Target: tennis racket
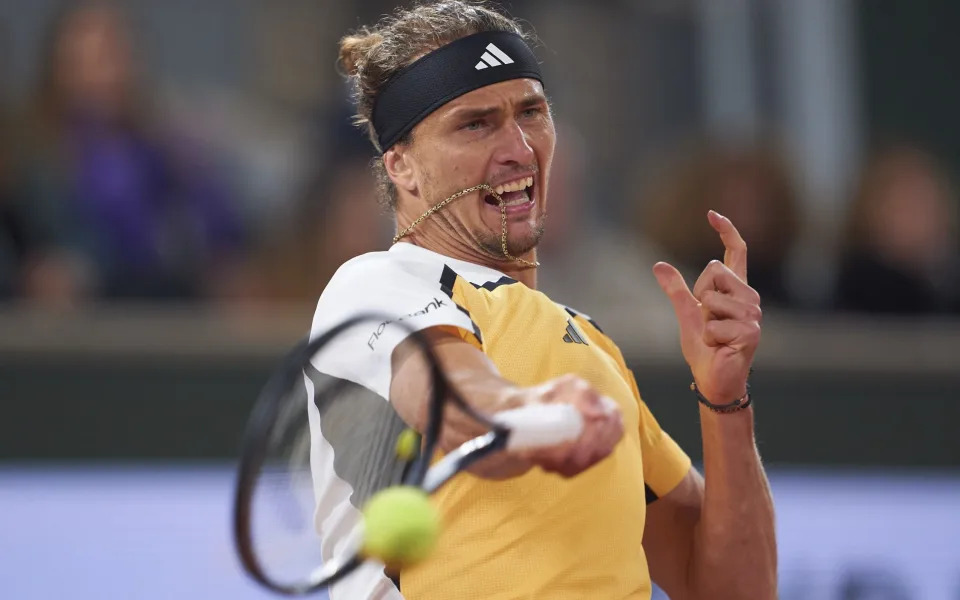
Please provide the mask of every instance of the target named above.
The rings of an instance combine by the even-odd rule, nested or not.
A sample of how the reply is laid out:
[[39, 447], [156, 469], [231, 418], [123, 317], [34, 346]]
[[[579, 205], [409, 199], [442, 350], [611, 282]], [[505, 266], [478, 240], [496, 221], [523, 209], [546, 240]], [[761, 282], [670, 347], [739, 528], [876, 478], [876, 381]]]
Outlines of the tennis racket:
[[[382, 565], [364, 555], [364, 527], [360, 510], [371, 496], [393, 485], [415, 486], [431, 494], [479, 460], [501, 450], [551, 446], [578, 438], [584, 423], [573, 405], [537, 405], [486, 415], [472, 408], [450, 385], [424, 336], [403, 322], [367, 314], [347, 320], [311, 340], [302, 342], [282, 360], [261, 392], [249, 418], [240, 455], [234, 500], [234, 528], [236, 548], [245, 571], [266, 588], [285, 595], [307, 594], [333, 585], [360, 567], [383, 569]], [[316, 369], [312, 359], [337, 350], [337, 343], [365, 342], [364, 333], [383, 324], [404, 328], [427, 363], [430, 380], [427, 428], [411, 442], [411, 432], [384, 399], [349, 381], [324, 375]], [[446, 405], [454, 405], [488, 431], [435, 460]], [[311, 439], [310, 420], [324, 439]]]

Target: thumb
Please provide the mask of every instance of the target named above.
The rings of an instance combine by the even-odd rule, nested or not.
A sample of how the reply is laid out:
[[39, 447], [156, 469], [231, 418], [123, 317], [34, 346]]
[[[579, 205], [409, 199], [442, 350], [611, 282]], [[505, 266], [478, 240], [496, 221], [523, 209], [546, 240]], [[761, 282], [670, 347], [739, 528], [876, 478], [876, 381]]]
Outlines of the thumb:
[[702, 323], [702, 314], [698, 302], [691, 292], [679, 271], [669, 263], [659, 262], [653, 266], [653, 271], [658, 283], [670, 300], [680, 326], [681, 335], [692, 333], [698, 334]]

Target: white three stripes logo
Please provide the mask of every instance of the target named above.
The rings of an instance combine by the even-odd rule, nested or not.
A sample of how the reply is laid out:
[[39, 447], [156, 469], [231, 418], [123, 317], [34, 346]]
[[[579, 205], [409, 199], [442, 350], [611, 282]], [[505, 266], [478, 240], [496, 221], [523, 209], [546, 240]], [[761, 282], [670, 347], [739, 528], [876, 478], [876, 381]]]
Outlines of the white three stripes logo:
[[506, 64], [510, 64], [514, 62], [508, 55], [492, 43], [486, 46], [485, 51], [481, 57], [481, 61], [476, 64], [475, 69], [478, 70], [499, 66]]

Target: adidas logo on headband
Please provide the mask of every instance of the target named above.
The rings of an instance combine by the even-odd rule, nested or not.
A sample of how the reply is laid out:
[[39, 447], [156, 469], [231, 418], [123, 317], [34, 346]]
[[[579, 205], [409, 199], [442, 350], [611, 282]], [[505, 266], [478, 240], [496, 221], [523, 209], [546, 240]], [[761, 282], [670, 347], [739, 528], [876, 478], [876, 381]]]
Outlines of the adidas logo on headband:
[[533, 79], [542, 83], [543, 79], [537, 58], [521, 36], [512, 31], [488, 31], [466, 36], [430, 52], [405, 67], [389, 79], [376, 98], [371, 118], [378, 135], [378, 148], [381, 153], [387, 151], [407, 134], [420, 122], [440, 107], [454, 99], [479, 88], [514, 79]]
[[480, 70], [490, 67], [502, 66], [504, 64], [510, 64], [515, 61], [511, 58], [493, 43], [489, 43], [486, 47], [484, 52], [481, 57], [481, 61], [476, 64], [475, 69]]

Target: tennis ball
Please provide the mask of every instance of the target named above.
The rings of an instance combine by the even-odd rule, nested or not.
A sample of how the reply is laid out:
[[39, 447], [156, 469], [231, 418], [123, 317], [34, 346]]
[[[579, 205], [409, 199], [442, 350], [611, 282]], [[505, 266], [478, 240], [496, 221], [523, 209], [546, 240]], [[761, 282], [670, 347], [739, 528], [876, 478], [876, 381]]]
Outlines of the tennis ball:
[[363, 510], [365, 532], [363, 552], [368, 556], [377, 559], [391, 567], [402, 567], [411, 565], [425, 558], [434, 547], [439, 530], [439, 516], [423, 490], [409, 486], [396, 486], [380, 491], [369, 499]]
[[416, 455], [420, 445], [420, 441], [419, 434], [413, 429], [407, 428], [400, 433], [397, 439], [395, 449], [396, 454], [401, 460], [408, 461], [412, 460]]

